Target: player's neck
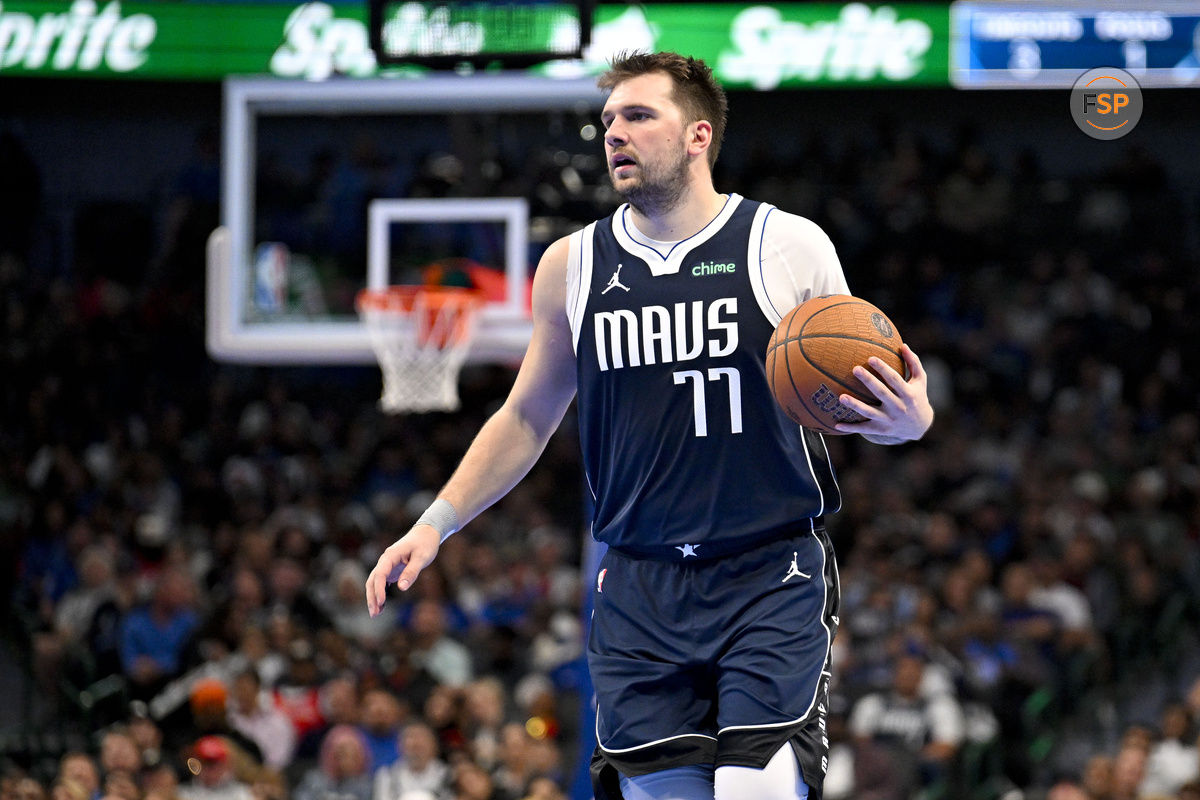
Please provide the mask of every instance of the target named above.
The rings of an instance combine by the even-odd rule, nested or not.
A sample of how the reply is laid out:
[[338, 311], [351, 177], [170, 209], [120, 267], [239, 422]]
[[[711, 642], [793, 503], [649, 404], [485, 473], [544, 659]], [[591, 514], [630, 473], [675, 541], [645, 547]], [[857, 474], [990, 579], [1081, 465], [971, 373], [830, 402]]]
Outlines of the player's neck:
[[630, 205], [629, 213], [638, 231], [648, 238], [665, 242], [679, 241], [696, 234], [719, 214], [727, 199], [725, 195], [717, 193], [710, 182], [700, 187], [690, 190], [671, 208], [660, 213], [643, 213]]

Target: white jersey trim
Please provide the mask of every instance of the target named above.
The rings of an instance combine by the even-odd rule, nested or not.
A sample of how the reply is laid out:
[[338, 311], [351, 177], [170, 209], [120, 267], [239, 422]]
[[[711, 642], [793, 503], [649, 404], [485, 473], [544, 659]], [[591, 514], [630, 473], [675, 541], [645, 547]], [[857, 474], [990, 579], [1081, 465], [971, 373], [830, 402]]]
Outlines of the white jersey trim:
[[596, 223], [594, 222], [569, 236], [567, 270], [566, 305], [565, 309], [572, 332], [572, 340], [573, 348], [578, 356], [578, 343], [590, 290], [593, 268], [593, 240]]
[[701, 738], [716, 741], [716, 737], [698, 733], [688, 734], [682, 734], [664, 738], [627, 748], [619, 749], [611, 749], [604, 746], [601, 739], [599, 727], [600, 713], [597, 707], [597, 713], [595, 727], [597, 746], [606, 753], [615, 754], [626, 753], [662, 744], [666, 742], [672, 741], [684, 738]]
[[612, 231], [618, 243], [623, 249], [645, 261], [654, 276], [677, 274], [681, 268], [683, 259], [693, 250], [706, 242], [722, 229], [742, 200], [742, 196], [730, 193], [720, 213], [696, 234], [677, 242], [661, 242], [648, 238], [638, 230], [628, 218], [629, 204], [622, 205], [612, 217]]
[[751, 280], [756, 296], [768, 319], [776, 325], [789, 310], [814, 296], [833, 294], [851, 294], [834, 246], [822, 229], [810, 220], [770, 206], [759, 229], [757, 216], [752, 234], [759, 234], [757, 245], [757, 261], [752, 260], [749, 266]]
[[[813, 484], [817, 489], [820, 501], [820, 507], [813, 517], [820, 516], [825, 513], [825, 502], [824, 493], [812, 462], [812, 457], [806, 436], [802, 429], [800, 435], [804, 453], [806, 458], [806, 462], [813, 480]], [[824, 447], [824, 441], [822, 436], [822, 443]], [[821, 436], [818, 431], [816, 435]]]
[[762, 259], [762, 251], [766, 221], [774, 207], [763, 202], [757, 210], [751, 226], [748, 245], [747, 268], [752, 290], [761, 311], [772, 326], [777, 326], [782, 319], [783, 314], [772, 303], [766, 287]]
[[840, 487], [836, 477], [836, 471], [833, 466], [826, 442], [823, 434], [816, 432], [821, 441], [825, 454], [825, 460], [829, 467], [829, 472], [832, 480], [837, 491], [838, 503], [836, 508], [831, 509], [830, 513], [835, 513], [841, 510], [842, 504], [842, 495]]

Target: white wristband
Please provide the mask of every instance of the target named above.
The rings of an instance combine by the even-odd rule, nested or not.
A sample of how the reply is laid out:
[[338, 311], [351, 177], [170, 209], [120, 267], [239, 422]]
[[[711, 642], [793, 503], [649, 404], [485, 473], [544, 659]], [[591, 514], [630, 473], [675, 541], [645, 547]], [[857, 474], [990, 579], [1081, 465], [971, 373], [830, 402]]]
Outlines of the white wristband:
[[444, 543], [447, 539], [459, 529], [457, 513], [452, 505], [444, 499], [438, 498], [426, 509], [418, 520], [416, 524], [425, 524], [434, 528], [440, 534], [440, 543]]

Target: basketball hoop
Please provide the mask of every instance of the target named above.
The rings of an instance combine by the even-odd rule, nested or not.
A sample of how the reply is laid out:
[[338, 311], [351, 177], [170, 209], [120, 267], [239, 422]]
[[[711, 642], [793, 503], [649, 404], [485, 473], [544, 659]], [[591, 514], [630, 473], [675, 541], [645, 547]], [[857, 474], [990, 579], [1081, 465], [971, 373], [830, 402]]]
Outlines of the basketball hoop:
[[393, 286], [380, 289], [364, 289], [357, 295], [356, 305], [383, 373], [383, 392], [378, 406], [387, 413], [443, 411], [454, 411], [460, 406], [457, 390], [457, 379], [469, 349], [480, 299], [477, 293], [469, 289], [429, 286]]

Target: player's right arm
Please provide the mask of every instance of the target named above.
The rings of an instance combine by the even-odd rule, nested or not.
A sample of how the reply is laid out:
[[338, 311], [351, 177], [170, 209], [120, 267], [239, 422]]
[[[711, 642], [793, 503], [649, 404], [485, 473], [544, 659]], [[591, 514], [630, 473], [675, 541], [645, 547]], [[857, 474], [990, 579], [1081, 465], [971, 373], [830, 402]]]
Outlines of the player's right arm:
[[[529, 472], [562, 418], [576, 391], [575, 359], [572, 334], [566, 314], [566, 282], [569, 240], [563, 237], [551, 245], [541, 259], [534, 278], [532, 307], [533, 327], [531, 341], [511, 391], [502, 407], [482, 426], [459, 465], [437, 497], [453, 506], [460, 528], [502, 497]], [[385, 602], [387, 585], [394, 582], [406, 591], [424, 567], [434, 560], [442, 539], [437, 529], [427, 524], [417, 524], [383, 552], [365, 584], [369, 613], [377, 615]]]

